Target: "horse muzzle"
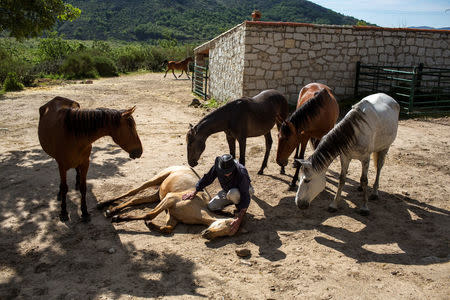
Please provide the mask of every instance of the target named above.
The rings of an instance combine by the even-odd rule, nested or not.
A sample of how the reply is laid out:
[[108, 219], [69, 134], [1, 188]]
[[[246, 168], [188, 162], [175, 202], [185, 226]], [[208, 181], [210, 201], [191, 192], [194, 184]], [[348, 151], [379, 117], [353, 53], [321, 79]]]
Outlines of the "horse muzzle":
[[143, 151], [142, 148], [133, 150], [129, 153], [129, 157], [132, 159], [140, 158], [142, 154]]
[[194, 167], [198, 165], [198, 162], [196, 161], [188, 161], [188, 163], [190, 167]]
[[277, 159], [277, 164], [282, 167], [283, 167], [287, 166], [288, 162], [287, 158], [286, 160], [281, 160]]
[[210, 230], [206, 229], [202, 231], [201, 234], [202, 237], [209, 240], [212, 239], [211, 232]]
[[301, 209], [308, 209], [310, 204], [306, 201], [301, 201], [297, 203], [297, 206]]

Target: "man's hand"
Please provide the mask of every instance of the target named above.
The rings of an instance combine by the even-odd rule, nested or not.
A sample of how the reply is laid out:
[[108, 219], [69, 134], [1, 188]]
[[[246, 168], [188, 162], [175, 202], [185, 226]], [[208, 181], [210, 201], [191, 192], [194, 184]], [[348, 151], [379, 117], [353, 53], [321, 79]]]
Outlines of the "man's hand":
[[182, 199], [183, 200], [189, 200], [187, 199], [191, 200], [194, 199], [195, 195], [196, 197], [197, 191], [191, 191], [193, 192], [189, 192], [185, 194], [183, 194]]
[[231, 229], [229, 235], [231, 236], [235, 234], [238, 230], [243, 219], [247, 209], [241, 209], [243, 210], [239, 211], [238, 216], [236, 219], [234, 219], [230, 225], [231, 225]]

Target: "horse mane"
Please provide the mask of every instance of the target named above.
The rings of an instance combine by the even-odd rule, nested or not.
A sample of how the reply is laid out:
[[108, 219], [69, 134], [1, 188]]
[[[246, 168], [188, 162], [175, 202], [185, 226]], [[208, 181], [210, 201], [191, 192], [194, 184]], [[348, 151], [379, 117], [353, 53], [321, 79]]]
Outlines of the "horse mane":
[[[289, 122], [293, 123], [293, 124], [297, 130], [301, 128], [305, 128], [308, 123], [319, 115], [321, 108], [325, 107], [325, 106], [329, 99], [325, 97], [325, 93], [327, 93], [327, 89], [322, 89], [314, 95], [315, 96], [298, 108], [288, 119]], [[284, 135], [289, 135], [289, 127], [285, 124], [281, 125], [281, 130]]]
[[357, 139], [357, 129], [359, 129], [363, 123], [367, 123], [364, 117], [364, 113], [357, 108], [354, 108], [326, 135], [322, 139], [318, 146], [310, 158], [313, 167], [317, 172], [329, 166], [334, 159], [340, 154], [347, 151], [354, 145]]
[[87, 135], [92, 133], [99, 129], [109, 125], [115, 128], [119, 126], [121, 117], [123, 111], [105, 108], [87, 109], [75, 109], [67, 108], [65, 114], [64, 122], [65, 124], [65, 128], [76, 135]]

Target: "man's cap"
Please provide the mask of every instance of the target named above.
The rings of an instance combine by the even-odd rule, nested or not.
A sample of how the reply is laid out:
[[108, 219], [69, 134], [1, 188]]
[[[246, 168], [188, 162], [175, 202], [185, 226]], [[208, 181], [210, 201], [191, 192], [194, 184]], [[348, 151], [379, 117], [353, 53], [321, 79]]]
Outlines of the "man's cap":
[[229, 154], [225, 154], [219, 157], [219, 162], [218, 167], [223, 174], [227, 174], [233, 172], [236, 167], [235, 161], [234, 161], [233, 157]]

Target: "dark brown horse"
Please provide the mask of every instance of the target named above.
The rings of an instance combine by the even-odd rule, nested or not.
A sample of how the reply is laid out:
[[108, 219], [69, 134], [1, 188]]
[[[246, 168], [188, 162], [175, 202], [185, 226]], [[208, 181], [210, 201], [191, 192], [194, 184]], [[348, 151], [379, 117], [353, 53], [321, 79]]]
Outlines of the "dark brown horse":
[[266, 90], [251, 98], [241, 98], [228, 103], [214, 111], [210, 113], [200, 120], [196, 126], [191, 125], [186, 137], [188, 162], [191, 167], [196, 166], [201, 155], [205, 148], [205, 141], [211, 134], [222, 131], [225, 132], [230, 154], [235, 157], [236, 148], [235, 141], [239, 141], [239, 147], [240, 153], [239, 160], [241, 164], [245, 164], [245, 159], [246, 141], [247, 137], [253, 137], [264, 135], [265, 139], [266, 149], [263, 162], [258, 174], [263, 174], [263, 170], [267, 165], [267, 161], [272, 143], [272, 139], [270, 131], [276, 122], [277, 128], [287, 116], [288, 112], [288, 106], [286, 98], [279, 92], [275, 90]]
[[[303, 159], [307, 144], [310, 138], [314, 148], [317, 146], [321, 138], [333, 128], [339, 115], [339, 106], [330, 88], [324, 84], [316, 83], [311, 83], [302, 88], [299, 95], [296, 111], [281, 125], [278, 136], [277, 163], [281, 166], [287, 166], [288, 158], [296, 147], [295, 158]], [[290, 186], [290, 190], [294, 190], [298, 179], [299, 167], [297, 167]]]
[[[190, 61], [194, 61], [192, 57], [189, 57], [181, 61], [165, 61], [167, 64], [167, 69], [165, 73], [164, 78], [166, 77], [168, 71], [171, 70], [175, 78], [177, 79], [182, 76], [182, 75], [184, 71], [190, 80], [188, 66]], [[182, 70], [182, 72], [177, 78], [174, 72], [174, 70]]]
[[43, 150], [57, 161], [60, 175], [60, 186], [58, 198], [61, 202], [60, 221], [68, 221], [68, 214], [66, 208], [66, 196], [68, 189], [66, 181], [66, 174], [68, 169], [75, 168], [77, 173], [76, 180], [76, 188], [80, 190], [81, 196], [81, 208], [83, 221], [89, 221], [89, 216], [86, 204], [86, 177], [89, 165], [89, 158], [93, 142], [104, 136], [111, 136], [120, 147], [129, 153], [130, 158], [139, 158], [142, 153], [142, 145], [138, 135], [132, 114], [136, 107], [121, 111], [103, 108], [93, 109], [80, 109], [80, 105], [76, 102], [62, 97], [56, 97], [39, 108], [40, 117], [38, 131], [39, 140]]

